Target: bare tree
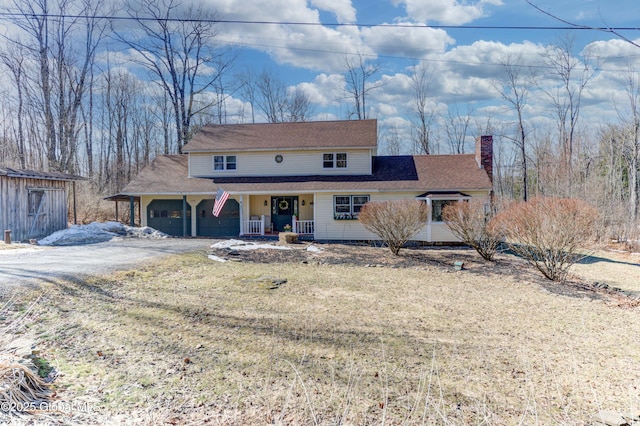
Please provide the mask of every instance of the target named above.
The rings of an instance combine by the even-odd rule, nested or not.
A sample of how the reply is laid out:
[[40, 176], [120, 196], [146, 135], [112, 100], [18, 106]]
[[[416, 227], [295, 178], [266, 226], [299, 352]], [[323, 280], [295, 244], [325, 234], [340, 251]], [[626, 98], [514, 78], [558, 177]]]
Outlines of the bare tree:
[[177, 148], [179, 152], [191, 136], [191, 122], [193, 117], [210, 106], [205, 103], [196, 103], [196, 97], [208, 90], [225, 77], [233, 63], [233, 58], [225, 51], [215, 48], [214, 44], [217, 33], [214, 23], [216, 15], [201, 6], [197, 7], [185, 6], [175, 0], [144, 0], [139, 3], [130, 2], [128, 11], [129, 16], [135, 19], [144, 36], [136, 37], [137, 31], [126, 32], [114, 28], [115, 35], [121, 42], [137, 51], [140, 58], [139, 63], [147, 68], [167, 94], [171, 104], [175, 121]]
[[252, 71], [253, 70], [248, 69], [235, 76], [237, 81], [238, 81], [240, 89], [240, 95], [244, 100], [250, 104], [251, 110], [251, 122], [255, 124], [255, 110], [257, 102], [258, 97], [257, 88], [255, 83], [256, 77]]
[[267, 70], [263, 70], [255, 82], [257, 90], [259, 96], [255, 100], [257, 106], [265, 115], [268, 121], [272, 123], [283, 122], [287, 105], [287, 99], [286, 86], [283, 81], [276, 77], [275, 74]]
[[416, 118], [412, 123], [412, 132], [414, 140], [414, 144], [418, 149], [419, 153], [424, 154], [432, 154], [434, 149], [432, 139], [432, 127], [435, 117], [435, 110], [428, 110], [428, 104], [429, 94], [431, 90], [430, 84], [431, 80], [426, 67], [422, 64], [414, 67], [414, 72], [411, 77], [411, 83], [413, 91]]
[[525, 202], [528, 198], [528, 182], [526, 130], [525, 129], [524, 112], [530, 88], [535, 84], [535, 75], [529, 68], [519, 65], [513, 62], [512, 58], [508, 57], [503, 66], [504, 73], [501, 79], [494, 82], [494, 86], [503, 99], [510, 105], [516, 115], [516, 121], [517, 131], [516, 136], [509, 138], [515, 143], [519, 150], [520, 154], [522, 181], [522, 197]]
[[560, 150], [568, 179], [568, 189], [571, 194], [573, 183], [573, 170], [575, 143], [575, 135], [581, 107], [582, 93], [593, 74], [587, 62], [581, 62], [572, 55], [576, 38], [567, 35], [556, 44], [548, 46], [545, 55], [545, 61], [551, 68], [553, 77], [558, 81], [558, 86], [551, 88], [543, 88], [553, 105], [557, 121]]
[[639, 215], [639, 200], [640, 184], [639, 180], [640, 166], [640, 74], [629, 69], [626, 75], [626, 92], [629, 103], [629, 114], [621, 117], [626, 129], [626, 135], [623, 146], [623, 154], [627, 164], [628, 170], [629, 202], [629, 213], [631, 218], [636, 221]]
[[387, 155], [400, 155], [401, 149], [401, 135], [399, 129], [394, 125], [384, 129], [381, 133], [380, 138], [382, 142], [382, 148]]
[[9, 71], [15, 87], [17, 99], [16, 122], [17, 127], [16, 144], [18, 160], [21, 168], [26, 168], [26, 147], [24, 131], [25, 97], [28, 96], [26, 84], [26, 80], [25, 57], [20, 46], [14, 46], [14, 48], [9, 47], [9, 51], [0, 53], [0, 58], [5, 66]]
[[311, 101], [310, 101], [309, 97], [305, 91], [299, 87], [296, 87], [288, 92], [286, 107], [287, 117], [287, 121], [296, 122], [303, 122], [308, 120], [312, 113]]
[[[79, 135], [82, 124], [81, 107], [87, 92], [87, 78], [94, 64], [97, 48], [104, 36], [105, 19], [99, 17], [107, 14], [100, 9], [99, 4], [88, 0], [59, 0], [54, 3], [47, 0], [14, 0], [12, 9], [14, 25], [22, 31], [23, 38], [14, 38], [9, 41], [30, 55], [33, 62], [37, 64], [37, 72], [29, 77], [37, 89], [33, 99], [45, 125], [47, 158], [49, 169], [74, 172], [78, 165], [77, 152]], [[50, 15], [56, 15], [55, 20]]]
[[362, 54], [359, 54], [354, 57], [346, 56], [344, 65], [345, 75], [345, 94], [347, 98], [352, 100], [354, 109], [350, 116], [355, 116], [358, 120], [363, 120], [367, 118], [367, 110], [366, 101], [371, 92], [383, 86], [385, 82], [381, 81], [373, 83], [368, 83], [376, 74], [379, 70], [378, 66], [367, 63], [367, 62]]
[[243, 98], [251, 104], [252, 112], [252, 122], [255, 122], [255, 108], [263, 113], [268, 122], [274, 123], [281, 122], [298, 122], [307, 121], [312, 112], [310, 98], [300, 87], [290, 88], [273, 72], [265, 69], [258, 76], [250, 71], [246, 71], [238, 76], [241, 82], [241, 87], [240, 91]]
[[445, 115], [443, 115], [444, 125], [449, 147], [450, 153], [457, 154], [463, 154], [465, 151], [465, 145], [472, 119], [473, 111], [467, 111], [466, 115], [463, 115], [455, 105], [453, 113], [450, 107]]

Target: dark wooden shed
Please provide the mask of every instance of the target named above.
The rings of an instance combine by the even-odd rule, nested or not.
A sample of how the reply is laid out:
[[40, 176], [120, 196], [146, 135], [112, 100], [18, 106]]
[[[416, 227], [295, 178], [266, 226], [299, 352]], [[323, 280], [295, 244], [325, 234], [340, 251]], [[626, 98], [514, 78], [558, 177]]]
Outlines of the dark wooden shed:
[[24, 241], [42, 238], [58, 230], [66, 229], [68, 224], [68, 183], [86, 179], [80, 176], [56, 172], [41, 172], [0, 167], [0, 231], [11, 231], [11, 239], [17, 241]]

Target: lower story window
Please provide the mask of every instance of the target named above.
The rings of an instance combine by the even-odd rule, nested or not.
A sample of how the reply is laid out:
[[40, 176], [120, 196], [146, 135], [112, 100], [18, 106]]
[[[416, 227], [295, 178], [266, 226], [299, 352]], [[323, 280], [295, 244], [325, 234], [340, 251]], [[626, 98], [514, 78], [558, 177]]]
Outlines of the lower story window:
[[443, 222], [442, 213], [445, 206], [450, 205], [458, 201], [459, 200], [432, 200], [431, 216], [432, 222]]
[[28, 215], [35, 215], [41, 212], [41, 205], [44, 199], [44, 190], [30, 190], [28, 193]]
[[370, 197], [369, 195], [342, 195], [338, 196], [334, 196], [334, 220], [356, 220], [362, 207], [369, 201]]

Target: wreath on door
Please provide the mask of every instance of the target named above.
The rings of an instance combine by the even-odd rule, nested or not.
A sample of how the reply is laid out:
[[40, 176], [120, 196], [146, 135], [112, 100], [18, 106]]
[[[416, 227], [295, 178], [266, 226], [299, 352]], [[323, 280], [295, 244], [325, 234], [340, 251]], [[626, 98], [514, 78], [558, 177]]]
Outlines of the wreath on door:
[[280, 201], [278, 205], [280, 210], [286, 210], [289, 208], [289, 204], [287, 200], [285, 199], [284, 199]]

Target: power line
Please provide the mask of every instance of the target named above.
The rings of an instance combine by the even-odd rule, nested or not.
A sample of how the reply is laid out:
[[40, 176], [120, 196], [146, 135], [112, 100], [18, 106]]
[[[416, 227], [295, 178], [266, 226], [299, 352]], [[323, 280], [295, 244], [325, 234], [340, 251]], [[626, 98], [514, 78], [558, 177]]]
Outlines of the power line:
[[531, 26], [527, 25], [521, 26], [510, 25], [506, 26], [488, 25], [441, 25], [398, 23], [335, 23], [288, 21], [264, 21], [242, 20], [233, 20], [206, 18], [182, 18], [160, 17], [117, 16], [95, 15], [49, 14], [41, 14], [35, 13], [31, 14], [11, 12], [0, 12], [0, 18], [29, 19], [37, 18], [68, 19], [100, 19], [122, 21], [152, 21], [185, 23], [186, 22], [220, 24], [267, 25], [306, 26], [339, 27], [389, 28], [433, 29], [480, 30], [549, 30], [553, 31], [570, 30], [586, 30], [610, 32], [615, 31], [640, 31], [640, 27], [606, 27], [566, 26]]

